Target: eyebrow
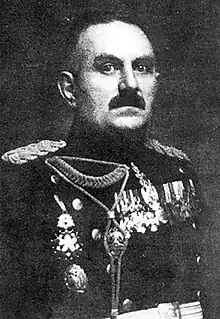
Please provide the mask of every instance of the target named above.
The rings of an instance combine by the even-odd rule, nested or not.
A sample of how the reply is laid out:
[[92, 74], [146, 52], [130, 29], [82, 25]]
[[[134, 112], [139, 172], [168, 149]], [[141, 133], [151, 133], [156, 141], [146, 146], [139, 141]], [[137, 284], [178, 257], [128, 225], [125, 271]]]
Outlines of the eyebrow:
[[119, 58], [111, 54], [101, 54], [97, 56], [96, 56], [94, 60], [94, 64], [99, 64], [104, 62], [108, 62], [113, 63], [118, 65], [123, 66], [123, 61]]
[[[115, 64], [123, 65], [123, 61], [119, 58], [111, 54], [107, 54], [103, 53], [104, 54], [101, 54], [96, 57], [95, 57], [94, 61], [95, 65], [97, 62], [97, 64], [105, 62], [105, 61], [108, 62], [117, 63]], [[152, 64], [152, 66], [156, 66], [156, 60], [154, 55], [145, 55], [138, 57], [133, 60], [132, 63], [135, 63], [144, 61], [150, 64]]]
[[151, 66], [156, 66], [156, 60], [154, 55], [144, 55], [140, 57], [138, 57], [133, 61], [132, 62], [132, 63], [143, 62], [143, 61], [148, 63], [151, 64], [153, 65]]

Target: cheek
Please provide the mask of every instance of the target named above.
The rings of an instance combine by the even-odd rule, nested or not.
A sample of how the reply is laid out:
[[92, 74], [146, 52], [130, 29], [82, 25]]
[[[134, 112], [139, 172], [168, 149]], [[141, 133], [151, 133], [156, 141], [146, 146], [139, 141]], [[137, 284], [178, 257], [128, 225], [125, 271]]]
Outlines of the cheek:
[[80, 78], [79, 84], [81, 95], [79, 102], [81, 107], [81, 115], [91, 122], [102, 123], [108, 111], [108, 106], [111, 99], [117, 95], [117, 84], [116, 80], [109, 77], [103, 76], [98, 75], [91, 72], [86, 74]]
[[84, 75], [84, 76], [81, 80], [81, 86], [84, 91], [88, 95], [96, 97], [97, 96], [100, 98], [107, 98], [107, 100], [110, 96], [112, 98], [117, 92], [118, 85], [117, 78], [103, 75], [95, 73], [96, 72], [92, 72]]
[[155, 78], [153, 77], [148, 77], [140, 79], [139, 83], [142, 93], [144, 97], [148, 97], [148, 99], [151, 95], [153, 97], [157, 87], [157, 82]]

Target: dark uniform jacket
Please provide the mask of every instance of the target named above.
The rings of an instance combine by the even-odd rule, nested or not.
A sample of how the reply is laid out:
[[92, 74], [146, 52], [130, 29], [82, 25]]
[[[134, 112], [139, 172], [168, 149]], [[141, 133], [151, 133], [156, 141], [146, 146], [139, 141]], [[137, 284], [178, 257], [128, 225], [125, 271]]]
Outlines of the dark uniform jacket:
[[4, 164], [2, 178], [1, 237], [1, 309], [1, 318], [20, 318], [24, 319], [47, 318], [65, 319], [70, 318], [109, 318], [113, 302], [112, 293], [114, 279], [121, 275], [118, 308], [119, 314], [157, 307], [159, 304], [172, 302], [181, 305], [201, 300], [200, 273], [201, 238], [200, 231], [200, 219], [202, 208], [198, 181], [186, 156], [181, 152], [172, 148], [165, 147], [156, 142], [152, 148], [144, 146], [135, 152], [128, 152], [121, 159], [107, 158], [104, 162], [74, 158], [74, 151], [67, 148], [68, 153], [64, 150], [54, 154], [39, 153], [36, 159], [21, 165]]

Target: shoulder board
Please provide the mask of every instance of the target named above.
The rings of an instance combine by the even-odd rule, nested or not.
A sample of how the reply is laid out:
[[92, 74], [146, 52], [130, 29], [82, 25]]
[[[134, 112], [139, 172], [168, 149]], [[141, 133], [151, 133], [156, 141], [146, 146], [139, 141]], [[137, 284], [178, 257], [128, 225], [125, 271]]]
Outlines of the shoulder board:
[[183, 152], [180, 150], [174, 147], [170, 146], [163, 145], [158, 141], [154, 139], [149, 139], [145, 144], [148, 148], [152, 149], [161, 154], [170, 156], [171, 157], [175, 157], [179, 159], [184, 160], [190, 161], [189, 157]]
[[20, 147], [13, 150], [9, 151], [2, 155], [2, 160], [10, 163], [20, 165], [28, 162], [40, 157], [48, 155], [49, 153], [53, 153], [66, 146], [66, 142], [64, 141], [59, 141], [43, 140], [37, 143], [33, 143], [26, 146]]

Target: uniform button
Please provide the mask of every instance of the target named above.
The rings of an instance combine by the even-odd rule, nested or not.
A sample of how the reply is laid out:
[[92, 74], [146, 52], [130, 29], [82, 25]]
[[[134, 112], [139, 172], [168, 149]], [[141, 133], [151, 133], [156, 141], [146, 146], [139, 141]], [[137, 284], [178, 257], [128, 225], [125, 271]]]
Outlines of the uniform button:
[[76, 210], [81, 210], [83, 206], [83, 202], [78, 198], [75, 198], [72, 202], [72, 207]]
[[101, 233], [99, 229], [93, 229], [92, 232], [92, 237], [94, 240], [98, 240], [101, 239]]
[[110, 271], [111, 267], [109, 263], [106, 268], [107, 275], [108, 274], [110, 274]]
[[199, 265], [201, 257], [199, 255], [196, 259], [196, 260]]
[[59, 180], [58, 176], [54, 175], [51, 175], [51, 181], [53, 184], [57, 184]]
[[123, 310], [126, 311], [130, 311], [131, 310], [132, 302], [130, 299], [125, 299], [123, 302]]
[[192, 225], [194, 229], [196, 229], [196, 225], [194, 221], [192, 224]]

